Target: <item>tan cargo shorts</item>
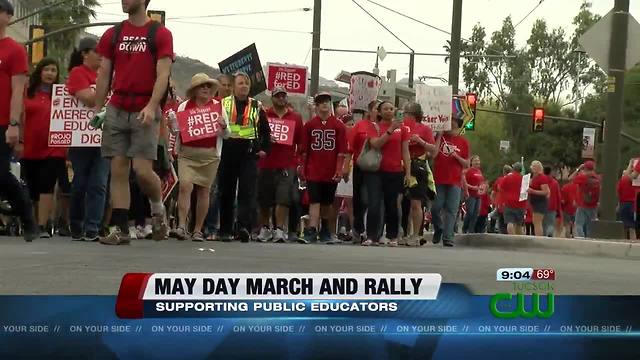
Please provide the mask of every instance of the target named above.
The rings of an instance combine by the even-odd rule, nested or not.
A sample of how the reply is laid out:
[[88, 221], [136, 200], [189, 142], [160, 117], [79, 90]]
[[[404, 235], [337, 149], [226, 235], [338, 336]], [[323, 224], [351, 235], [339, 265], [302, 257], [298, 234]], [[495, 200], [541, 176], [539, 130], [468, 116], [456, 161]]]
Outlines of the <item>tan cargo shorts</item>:
[[109, 159], [118, 156], [141, 159], [153, 160], [157, 160], [157, 149], [159, 137], [160, 114], [149, 124], [142, 124], [141, 120], [137, 120], [138, 112], [128, 112], [109, 105], [106, 110], [106, 116], [103, 127], [101, 151], [102, 157]]

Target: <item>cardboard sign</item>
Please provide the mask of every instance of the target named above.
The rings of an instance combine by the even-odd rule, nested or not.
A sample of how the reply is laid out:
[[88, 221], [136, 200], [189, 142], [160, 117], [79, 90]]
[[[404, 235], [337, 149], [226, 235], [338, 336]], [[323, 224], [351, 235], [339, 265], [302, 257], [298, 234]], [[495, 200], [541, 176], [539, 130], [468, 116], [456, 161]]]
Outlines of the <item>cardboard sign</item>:
[[199, 108], [194, 108], [177, 112], [177, 118], [181, 136], [182, 142], [186, 144], [197, 140], [215, 137], [220, 127], [218, 120], [220, 118], [222, 109], [220, 102], [213, 100], [214, 104]]
[[165, 202], [176, 186], [178, 182], [178, 177], [174, 167], [172, 163], [171, 170], [167, 176], [161, 181], [162, 191], [162, 196], [163, 202]]
[[345, 182], [343, 178], [338, 184], [336, 191], [336, 197], [348, 198], [352, 198], [353, 196], [353, 179], [352, 181], [353, 176], [349, 176], [349, 182]]
[[595, 159], [595, 150], [596, 132], [596, 128], [583, 128], [582, 147], [582, 159]]
[[93, 109], [85, 105], [78, 99], [68, 93], [68, 90], [64, 84], [53, 84], [52, 93], [51, 118], [49, 132], [49, 147], [97, 147], [101, 146], [101, 130], [93, 128], [89, 124], [95, 113]]
[[377, 99], [381, 84], [381, 78], [374, 74], [366, 72], [356, 72], [351, 74], [349, 94], [349, 109], [352, 111], [357, 110], [368, 111], [368, 104]]
[[307, 67], [302, 66], [281, 64], [269, 63], [267, 65], [268, 74], [267, 89], [272, 92], [275, 87], [280, 86], [284, 87], [288, 93], [305, 95], [307, 91]]
[[287, 145], [291, 146], [293, 143], [294, 134], [295, 130], [295, 121], [283, 119], [275, 118], [268, 118], [271, 131], [271, 135], [275, 142], [279, 144]]
[[424, 115], [425, 124], [431, 127], [433, 131], [451, 131], [452, 93], [452, 86], [431, 86], [423, 84], [418, 84], [415, 86], [416, 92], [416, 102], [421, 105]]
[[499, 149], [501, 152], [508, 153], [510, 149], [510, 141], [506, 140], [501, 140], [500, 142]]
[[258, 54], [257, 49], [254, 43], [222, 61], [219, 64], [220, 71], [225, 74], [229, 74], [233, 75], [237, 72], [243, 72], [249, 75], [251, 82], [250, 96], [254, 96], [262, 92], [267, 89], [266, 80]]
[[531, 176], [531, 174], [528, 174], [522, 177], [519, 201], [524, 201], [528, 199], [528, 190], [530, 186]]

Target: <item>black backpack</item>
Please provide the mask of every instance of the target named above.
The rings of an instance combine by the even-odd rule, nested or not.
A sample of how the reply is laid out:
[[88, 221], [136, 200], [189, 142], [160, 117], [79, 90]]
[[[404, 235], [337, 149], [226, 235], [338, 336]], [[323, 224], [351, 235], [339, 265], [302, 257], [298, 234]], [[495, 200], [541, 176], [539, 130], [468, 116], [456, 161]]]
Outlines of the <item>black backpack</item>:
[[[158, 29], [162, 26], [159, 22], [152, 20], [148, 29], [148, 33], [146, 39], [147, 47], [153, 58], [153, 63], [157, 65], [158, 57], [158, 49], [156, 45], [156, 37]], [[120, 37], [125, 20], [120, 23], [115, 25], [113, 35], [111, 41], [111, 45], [115, 52], [116, 47], [120, 41]], [[169, 94], [169, 85], [167, 82], [167, 87], [161, 100], [160, 105], [162, 108], [166, 103]], [[112, 71], [109, 80], [109, 85], [108, 89], [111, 89], [113, 77], [113, 69], [115, 69], [115, 56], [113, 56], [112, 63]], [[124, 95], [133, 97], [140, 96], [150, 96], [153, 94], [147, 93], [137, 93], [129, 92]], [[168, 77], [171, 78], [171, 72]]]

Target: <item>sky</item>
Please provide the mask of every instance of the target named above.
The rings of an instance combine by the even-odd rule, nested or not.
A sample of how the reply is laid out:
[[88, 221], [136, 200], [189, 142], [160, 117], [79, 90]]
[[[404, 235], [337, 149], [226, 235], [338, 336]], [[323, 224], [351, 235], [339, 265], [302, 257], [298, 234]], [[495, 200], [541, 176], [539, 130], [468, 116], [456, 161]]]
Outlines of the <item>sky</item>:
[[[166, 11], [167, 25], [174, 35], [174, 50], [179, 55], [197, 59], [212, 66], [255, 41], [263, 66], [268, 62], [275, 62], [311, 66], [311, 52], [313, 11], [302, 11], [302, 8], [313, 8], [314, 0], [286, 0], [272, 1], [258, 0], [230, 1], [208, 0], [152, 0], [148, 9]], [[407, 47], [390, 34], [357, 6], [356, 1], [416, 52], [442, 53], [449, 35], [390, 12], [367, 0], [322, 0], [321, 48], [342, 49], [375, 50], [381, 45], [387, 51], [409, 51]], [[463, 0], [462, 38], [469, 38], [474, 25], [479, 22], [485, 27], [488, 39], [491, 33], [499, 29], [505, 17], [511, 15], [514, 23], [519, 22], [538, 4], [540, 0]], [[516, 41], [519, 46], [525, 44], [536, 18], [545, 18], [550, 27], [563, 27], [568, 34], [574, 32], [572, 21], [583, 0], [545, 0], [516, 29]], [[374, 0], [378, 3], [446, 31], [451, 32], [452, 0]], [[320, 61], [320, 75], [331, 80], [341, 71], [372, 71], [376, 58], [375, 54], [342, 53], [322, 51]], [[441, 56], [416, 56], [415, 77], [423, 76], [448, 77], [448, 66]], [[381, 76], [389, 69], [397, 69], [398, 79], [408, 76], [409, 55], [388, 55], [379, 65]], [[119, 1], [103, 0], [96, 21], [118, 21], [125, 18]], [[613, 7], [614, 0], [592, 0], [594, 12], [604, 15]], [[640, 19], [640, 1], [632, 1], [630, 13]], [[88, 30], [99, 35], [107, 28], [97, 27]], [[214, 15], [245, 14], [252, 12], [263, 12], [259, 14], [231, 16], [209, 16]], [[429, 80], [435, 85], [439, 80]]]

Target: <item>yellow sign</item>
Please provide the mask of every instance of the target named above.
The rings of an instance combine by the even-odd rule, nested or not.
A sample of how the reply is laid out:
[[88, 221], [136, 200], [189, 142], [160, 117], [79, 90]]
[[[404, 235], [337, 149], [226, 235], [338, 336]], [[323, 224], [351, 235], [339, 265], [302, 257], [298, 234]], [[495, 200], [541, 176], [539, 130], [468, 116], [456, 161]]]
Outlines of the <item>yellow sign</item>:
[[148, 16], [154, 21], [156, 21], [162, 24], [163, 25], [165, 25], [165, 11], [149, 10], [148, 11]]
[[[34, 65], [40, 62], [46, 55], [46, 40], [43, 40], [32, 43], [29, 47], [30, 62]], [[32, 25], [29, 29], [29, 38], [30, 40], [41, 37], [45, 35], [45, 27], [38, 25]]]

